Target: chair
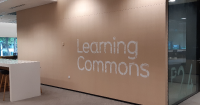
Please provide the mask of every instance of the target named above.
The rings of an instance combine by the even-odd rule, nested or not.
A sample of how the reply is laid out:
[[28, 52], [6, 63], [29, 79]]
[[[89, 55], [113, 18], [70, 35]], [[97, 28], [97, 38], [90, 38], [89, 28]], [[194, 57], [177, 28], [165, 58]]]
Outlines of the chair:
[[[9, 71], [5, 70], [0, 70], [0, 72], [2, 75], [2, 77], [0, 86], [0, 90], [1, 92], [2, 83], [3, 85], [3, 80], [5, 80], [4, 87], [4, 92], [3, 101], [5, 101], [5, 96], [6, 86], [7, 82], [8, 84], [9, 87], [9, 77], [8, 79], [9, 75]], [[9, 90], [10, 92], [10, 87]], [[7, 81], [7, 80], [8, 80], [8, 81]]]

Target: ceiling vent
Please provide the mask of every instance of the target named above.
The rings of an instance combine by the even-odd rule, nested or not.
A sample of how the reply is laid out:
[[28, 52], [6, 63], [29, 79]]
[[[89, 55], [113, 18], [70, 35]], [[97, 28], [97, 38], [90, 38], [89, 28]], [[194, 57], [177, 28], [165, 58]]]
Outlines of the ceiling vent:
[[20, 5], [9, 8], [12, 9], [13, 9], [21, 7], [25, 5], [26, 4], [22, 4]]
[[16, 12], [12, 12], [14, 13], [8, 13], [8, 15], [16, 15]]

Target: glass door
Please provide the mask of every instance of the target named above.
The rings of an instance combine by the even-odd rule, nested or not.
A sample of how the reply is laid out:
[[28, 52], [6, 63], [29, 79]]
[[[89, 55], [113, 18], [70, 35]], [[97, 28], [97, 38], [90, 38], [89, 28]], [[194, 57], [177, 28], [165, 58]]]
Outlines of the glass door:
[[198, 78], [199, 80], [198, 73], [199, 58], [198, 51], [199, 50], [198, 43], [198, 32], [197, 28], [198, 18], [197, 12], [198, 8], [198, 1], [194, 0], [171, 0], [169, 1], [168, 10], [168, 19], [169, 24], [168, 31], [169, 32], [168, 37], [168, 76], [169, 98], [169, 105], [175, 105], [185, 100], [191, 96], [198, 92]]

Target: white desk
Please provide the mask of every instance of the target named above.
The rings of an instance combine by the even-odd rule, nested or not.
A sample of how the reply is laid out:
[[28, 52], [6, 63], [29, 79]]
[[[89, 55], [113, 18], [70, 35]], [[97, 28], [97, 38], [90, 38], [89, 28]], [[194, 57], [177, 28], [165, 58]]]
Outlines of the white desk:
[[34, 97], [39, 96], [41, 95], [40, 88], [40, 83], [41, 85], [40, 78], [40, 63], [35, 61], [30, 61], [14, 60], [4, 59], [0, 59], [0, 66], [3, 67], [7, 67], [9, 68], [10, 92], [10, 101], [12, 102]]

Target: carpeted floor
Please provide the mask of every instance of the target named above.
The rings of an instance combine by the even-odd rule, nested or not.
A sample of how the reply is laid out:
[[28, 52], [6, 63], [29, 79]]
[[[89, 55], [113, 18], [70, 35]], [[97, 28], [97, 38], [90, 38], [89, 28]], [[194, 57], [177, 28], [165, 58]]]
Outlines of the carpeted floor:
[[0, 93], [0, 105], [132, 105], [130, 104], [124, 103], [116, 101], [103, 98], [80, 93], [66, 90], [50, 87], [46, 86], [42, 86], [42, 90], [43, 90], [42, 96], [33, 98], [20, 101], [14, 102], [9, 102], [9, 94], [7, 91], [6, 96], [6, 101], [3, 101], [3, 92]]

